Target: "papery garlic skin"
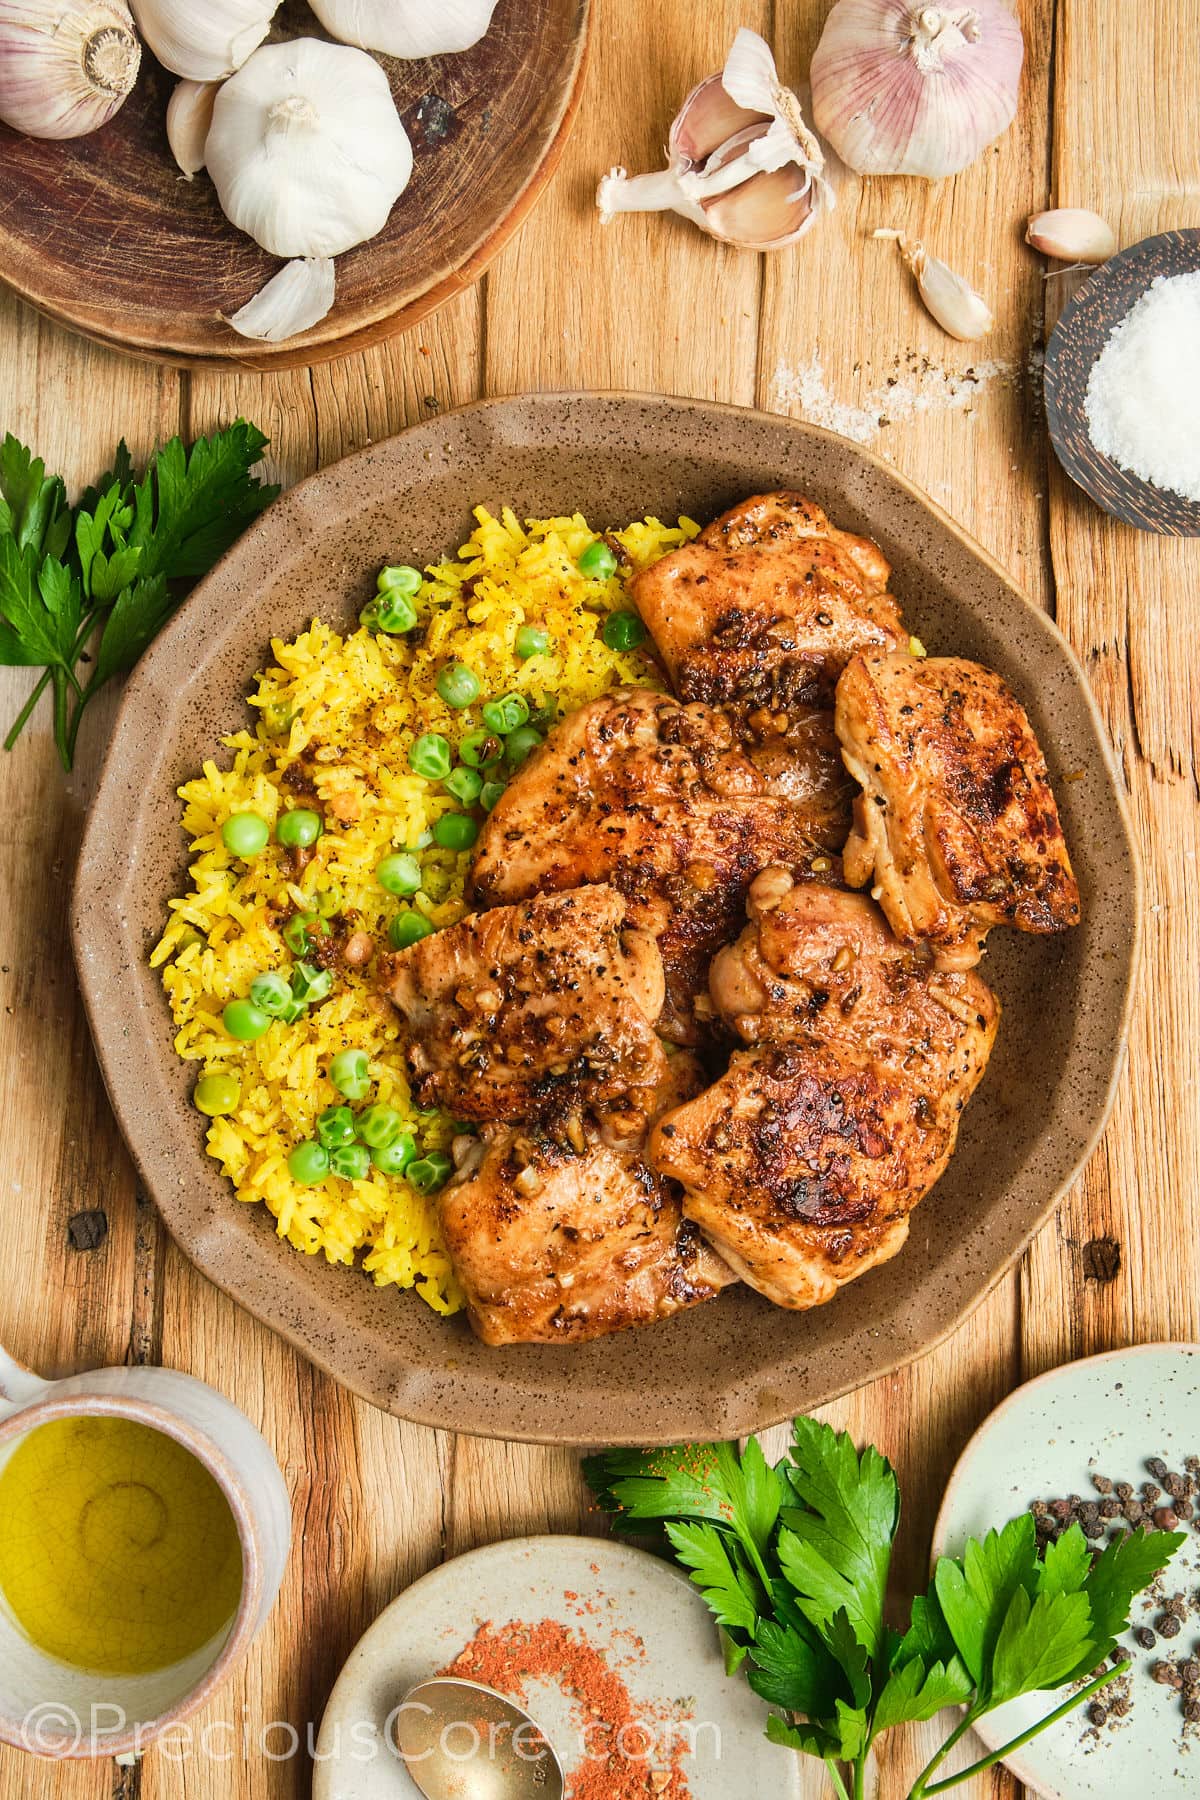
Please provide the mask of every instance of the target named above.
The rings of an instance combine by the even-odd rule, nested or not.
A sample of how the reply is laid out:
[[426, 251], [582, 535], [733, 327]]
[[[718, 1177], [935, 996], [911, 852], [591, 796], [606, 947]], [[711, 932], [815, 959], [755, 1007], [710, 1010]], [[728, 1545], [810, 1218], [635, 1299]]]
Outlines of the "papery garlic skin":
[[414, 155], [381, 66], [363, 51], [310, 38], [261, 47], [218, 91], [206, 148], [206, 164], [226, 216], [272, 254], [285, 258], [331, 258], [378, 234], [411, 176]]
[[961, 341], [973, 341], [991, 332], [995, 322], [993, 313], [985, 299], [960, 275], [942, 260], [931, 255], [922, 243], [897, 230], [881, 229], [873, 233], [874, 238], [895, 242], [916, 280], [921, 297], [929, 312], [949, 335]]
[[1086, 209], [1060, 208], [1039, 213], [1030, 219], [1026, 234], [1026, 242], [1040, 253], [1058, 261], [1096, 265], [1108, 260], [1117, 250], [1117, 239], [1112, 229], [1102, 217]]
[[498, 0], [309, 0], [314, 12], [329, 34], [346, 43], [408, 60], [466, 51], [487, 35]]
[[158, 61], [171, 72], [195, 81], [219, 80], [235, 71], [265, 39], [281, 0], [132, 0], [139, 29]]
[[331, 258], [294, 259], [282, 269], [244, 306], [227, 320], [229, 325], [242, 336], [260, 341], [278, 343], [300, 334], [321, 321], [332, 309], [335, 298], [335, 264]]
[[215, 98], [220, 86], [220, 82], [198, 82], [184, 79], [178, 82], [168, 103], [166, 122], [168, 142], [179, 168], [189, 181], [204, 168], [206, 140], [211, 126]]
[[835, 201], [825, 177], [822, 148], [804, 120], [799, 98], [780, 83], [768, 44], [746, 28], [739, 30], [722, 73], [708, 78], [689, 93], [670, 130], [667, 169], [631, 178], [623, 168], [615, 168], [599, 182], [596, 200], [604, 224], [619, 212], [674, 210], [710, 235], [741, 249], [764, 251], [795, 243]]
[[122, 0], [0, 0], [0, 120], [16, 130], [37, 138], [60, 140], [76, 138], [101, 128], [120, 109], [136, 81], [142, 54], [131, 13]]
[[836, 0], [811, 63], [815, 126], [853, 171], [866, 175], [906, 175], [938, 179], [966, 168], [1011, 125], [1016, 113], [1024, 47], [1021, 26], [1005, 0], [969, 0], [968, 4], [924, 4], [919, 0]]

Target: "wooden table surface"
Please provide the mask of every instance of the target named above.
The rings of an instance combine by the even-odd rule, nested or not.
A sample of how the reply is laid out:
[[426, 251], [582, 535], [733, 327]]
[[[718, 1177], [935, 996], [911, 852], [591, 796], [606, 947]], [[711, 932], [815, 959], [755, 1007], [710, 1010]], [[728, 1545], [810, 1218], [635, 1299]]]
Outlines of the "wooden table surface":
[[[597, 175], [615, 163], [654, 168], [678, 100], [720, 62], [737, 23], [770, 37], [785, 79], [801, 79], [828, 0], [600, 0], [583, 116], [559, 172], [533, 218], [480, 285], [413, 333], [357, 357], [278, 376], [181, 375], [96, 350], [0, 295], [0, 420], [78, 484], [95, 474], [121, 431], [137, 454], [177, 431], [195, 435], [244, 413], [271, 435], [270, 468], [286, 482], [439, 410], [485, 395], [569, 386], [658, 390], [829, 417], [817, 380], [842, 414], [976, 535], [1059, 622], [1087, 669], [1124, 773], [1146, 868], [1148, 934], [1127, 1072], [1105, 1140], [1054, 1220], [963, 1329], [923, 1361], [828, 1408], [827, 1416], [880, 1446], [899, 1468], [905, 1497], [900, 1574], [919, 1583], [937, 1498], [973, 1427], [1019, 1381], [1067, 1359], [1134, 1341], [1200, 1338], [1200, 910], [1197, 905], [1200, 549], [1117, 527], [1068, 486], [1048, 455], [1037, 384], [1038, 349], [1065, 288], [1021, 243], [1024, 219], [1052, 199], [1103, 210], [1126, 243], [1200, 215], [1192, 94], [1200, 77], [1199, 0], [1021, 0], [1029, 56], [1017, 126], [973, 168], [948, 183], [850, 182], [836, 214], [796, 248], [767, 258], [725, 250], [671, 217], [625, 218], [602, 230], [591, 203]], [[215, 1383], [248, 1412], [275, 1447], [294, 1497], [296, 1544], [278, 1607], [242, 1669], [207, 1715], [235, 1723], [229, 1760], [153, 1750], [139, 1767], [40, 1763], [0, 1753], [0, 1795], [59, 1800], [240, 1800], [307, 1795], [311, 1764], [260, 1729], [272, 1720], [314, 1732], [336, 1671], [360, 1632], [389, 1598], [441, 1559], [518, 1532], [595, 1532], [573, 1453], [435, 1433], [388, 1417], [342, 1391], [190, 1269], [140, 1192], [102, 1091], [75, 984], [66, 931], [66, 896], [89, 790], [113, 711], [89, 715], [74, 778], [63, 782], [44, 713], [0, 767], [0, 1051], [3, 1073], [0, 1341], [49, 1375], [121, 1361], [167, 1363]], [[993, 301], [998, 327], [982, 346], [952, 344], [923, 313], [892, 247], [869, 240], [877, 225], [907, 227], [968, 273]], [[886, 1742], [879, 1793], [903, 1795], [934, 1728]], [[70, 1216], [94, 1207], [108, 1215], [108, 1238], [93, 1252], [70, 1247]], [[999, 1770], [960, 1790], [973, 1798], [1019, 1792]], [[4, 715], [15, 714], [29, 677], [4, 672]], [[968, 405], [943, 376], [974, 370]]]

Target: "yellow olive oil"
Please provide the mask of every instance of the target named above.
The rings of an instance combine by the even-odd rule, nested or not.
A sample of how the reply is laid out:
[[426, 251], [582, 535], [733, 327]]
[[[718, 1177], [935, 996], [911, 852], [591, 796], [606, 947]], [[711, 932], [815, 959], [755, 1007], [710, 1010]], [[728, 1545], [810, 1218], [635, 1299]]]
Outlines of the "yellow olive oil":
[[233, 1618], [242, 1588], [241, 1550], [235, 1521], [222, 1490], [202, 1464], [176, 1440], [135, 1420], [100, 1415], [53, 1420], [31, 1430], [0, 1470], [0, 1587], [12, 1615], [39, 1650], [72, 1665], [104, 1673], [143, 1673], [169, 1666], [200, 1649]]

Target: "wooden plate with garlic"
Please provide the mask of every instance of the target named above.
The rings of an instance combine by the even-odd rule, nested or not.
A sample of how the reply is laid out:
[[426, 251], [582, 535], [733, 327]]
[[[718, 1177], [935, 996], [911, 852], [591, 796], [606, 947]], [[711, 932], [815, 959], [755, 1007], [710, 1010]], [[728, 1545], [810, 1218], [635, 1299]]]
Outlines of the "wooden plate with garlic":
[[[421, 0], [237, 0], [213, 10], [182, 0], [70, 0], [94, 79], [54, 51], [25, 20], [9, 31], [0, 5], [0, 112], [21, 129], [0, 122], [0, 277], [40, 311], [111, 347], [182, 365], [269, 367], [309, 364], [361, 348], [414, 323], [474, 281], [522, 221], [555, 168], [580, 98], [592, 0], [451, 0], [432, 10]], [[47, 20], [64, 10], [58, 0], [45, 0]], [[5, 75], [20, 64], [20, 92]], [[51, 135], [84, 124], [86, 136]]]

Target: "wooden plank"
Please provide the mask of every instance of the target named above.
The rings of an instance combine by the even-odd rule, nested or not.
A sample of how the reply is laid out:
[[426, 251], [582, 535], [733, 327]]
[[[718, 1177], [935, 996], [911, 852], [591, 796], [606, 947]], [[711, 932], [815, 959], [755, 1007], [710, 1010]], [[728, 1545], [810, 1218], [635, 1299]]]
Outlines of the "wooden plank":
[[[0, 1209], [0, 1341], [26, 1363], [48, 1376], [127, 1360], [132, 1340], [139, 1217], [133, 1172], [106, 1102], [75, 984], [67, 933], [68, 894], [85, 810], [111, 724], [112, 701], [96, 701], [82, 733], [75, 773], [67, 780], [55, 753], [47, 704], [43, 704], [11, 754], [0, 752], [0, 798], [4, 847], [0, 865], [0, 1065], [4, 1071], [3, 1205]], [[0, 294], [0, 435], [10, 429], [77, 488], [107, 468], [120, 430], [138, 455], [180, 428], [179, 380], [170, 371], [151, 372], [51, 327], [7, 294]], [[39, 1800], [99, 1800], [112, 1792], [112, 1771], [107, 1765], [37, 1764], [11, 1750], [0, 1750], [0, 1791]], [[0, 670], [0, 716], [5, 730], [32, 688], [35, 671]], [[72, 1249], [68, 1221], [85, 1209], [104, 1213], [108, 1234], [94, 1251]]]

